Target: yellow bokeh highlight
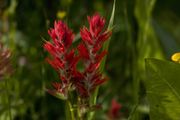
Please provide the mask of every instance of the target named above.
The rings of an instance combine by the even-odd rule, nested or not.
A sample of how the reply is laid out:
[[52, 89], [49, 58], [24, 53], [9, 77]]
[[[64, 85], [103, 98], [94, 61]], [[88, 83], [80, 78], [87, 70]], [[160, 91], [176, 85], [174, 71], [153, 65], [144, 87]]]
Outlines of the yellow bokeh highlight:
[[176, 52], [178, 53], [174, 53], [171, 57], [171, 59], [172, 61], [180, 63], [180, 52]]
[[58, 11], [57, 14], [57, 18], [60, 19], [64, 19], [65, 18], [67, 14], [66, 11]]

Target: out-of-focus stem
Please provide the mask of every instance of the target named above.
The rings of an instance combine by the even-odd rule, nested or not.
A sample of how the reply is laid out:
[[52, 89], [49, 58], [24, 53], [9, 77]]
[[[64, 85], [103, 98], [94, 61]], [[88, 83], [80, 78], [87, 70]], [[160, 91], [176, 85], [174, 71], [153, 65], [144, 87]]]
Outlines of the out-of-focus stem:
[[7, 98], [7, 103], [8, 109], [9, 119], [12, 120], [11, 109], [11, 102], [9, 98], [9, 94], [8, 81], [6, 77], [5, 81], [5, 85]]
[[83, 116], [81, 112], [81, 107], [79, 106], [81, 101], [81, 99], [82, 98], [78, 97], [77, 110], [77, 112], [78, 120], [83, 120]]
[[71, 120], [75, 120], [74, 111], [74, 110], [70, 101], [68, 99], [66, 102], [66, 119], [69, 120], [70, 119]]

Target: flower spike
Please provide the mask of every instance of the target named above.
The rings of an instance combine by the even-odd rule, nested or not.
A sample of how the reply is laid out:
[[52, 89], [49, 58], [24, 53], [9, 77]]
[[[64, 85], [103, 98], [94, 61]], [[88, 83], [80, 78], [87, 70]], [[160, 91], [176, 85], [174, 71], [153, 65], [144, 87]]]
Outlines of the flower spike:
[[84, 95], [80, 97], [89, 97], [92, 92], [94, 92], [95, 88], [105, 82], [106, 80], [99, 71], [100, 62], [106, 54], [108, 52], [104, 51], [99, 52], [103, 44], [106, 40], [108, 40], [111, 35], [111, 31], [105, 30], [104, 32], [105, 18], [101, 17], [97, 12], [96, 14], [92, 16], [88, 16], [89, 28], [88, 30], [88, 28], [84, 26], [81, 30], [80, 34], [83, 41], [79, 44], [78, 49], [80, 57], [84, 60], [83, 61], [85, 69], [83, 73], [83, 77], [81, 81], [80, 80], [75, 83], [77, 89], [79, 94], [82, 95]]
[[70, 88], [71, 90], [72, 79], [74, 72], [76, 68], [76, 65], [79, 59], [79, 57], [75, 55], [75, 53], [73, 49], [70, 49], [70, 47], [74, 38], [74, 37], [73, 33], [71, 29], [69, 29], [67, 25], [61, 21], [55, 21], [54, 26], [54, 28], [51, 28], [48, 32], [51, 37], [53, 42], [52, 43], [47, 41], [46, 41], [44, 45], [44, 49], [48, 51], [50, 53], [51, 57], [52, 58], [46, 58], [47, 62], [57, 71], [61, 79], [61, 82], [53, 83], [54, 90], [47, 90], [50, 94], [59, 98], [64, 99], [68, 99], [68, 93]]

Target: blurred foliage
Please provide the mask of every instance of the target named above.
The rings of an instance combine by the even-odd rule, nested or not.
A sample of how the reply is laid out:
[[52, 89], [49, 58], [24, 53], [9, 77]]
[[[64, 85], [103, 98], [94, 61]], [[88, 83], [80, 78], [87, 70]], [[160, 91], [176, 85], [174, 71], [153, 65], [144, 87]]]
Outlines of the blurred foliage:
[[[0, 104], [0, 119], [5, 120], [9, 120], [8, 108], [7, 105], [10, 104], [11, 114], [14, 120], [37, 120], [41, 119], [46, 120], [64, 120], [64, 103], [46, 93], [44, 89], [51, 87], [50, 83], [59, 79], [56, 73], [44, 60], [47, 56], [42, 47], [44, 39], [49, 40], [50, 39], [46, 31], [53, 25], [54, 20], [63, 19], [73, 30], [76, 34], [76, 41], [80, 41], [79, 32], [79, 28], [86, 23], [86, 16], [97, 12], [106, 17], [108, 23], [111, 13], [113, 0], [58, 0], [54, 1], [46, 0], [0, 0], [0, 41], [4, 43], [12, 52], [12, 66], [14, 67], [14, 71], [11, 77], [7, 78], [10, 103], [7, 103], [7, 100], [1, 100], [7, 98], [6, 94], [0, 92], [1, 99]], [[116, 98], [122, 105], [121, 118], [128, 118], [129, 115], [133, 117], [137, 116], [132, 112], [136, 105], [139, 114], [137, 119], [148, 120], [149, 118], [149, 108], [146, 96], [145, 95], [145, 88], [144, 84], [145, 78], [144, 58], [149, 57], [154, 57], [162, 59], [170, 59], [170, 56], [174, 53], [180, 51], [180, 18], [179, 7], [180, 1], [176, 0], [171, 1], [167, 0], [117, 0], [116, 5], [114, 27], [108, 53], [105, 72], [109, 77], [109, 81], [99, 90], [98, 103], [102, 103], [102, 110], [96, 111], [96, 119], [101, 120], [107, 119], [107, 113], [110, 106], [110, 102], [112, 98]], [[0, 84], [3, 85], [0, 80]]]

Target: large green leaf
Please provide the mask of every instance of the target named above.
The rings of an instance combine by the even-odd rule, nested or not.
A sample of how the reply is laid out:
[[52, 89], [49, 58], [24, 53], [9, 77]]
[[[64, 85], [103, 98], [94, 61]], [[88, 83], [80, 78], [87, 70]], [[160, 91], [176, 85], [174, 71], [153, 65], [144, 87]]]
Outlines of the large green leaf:
[[151, 120], [180, 120], [180, 73], [180, 64], [166, 61], [163, 61], [155, 59], [146, 59], [146, 63], [147, 77], [148, 77], [147, 81], [145, 81], [147, 92], [146, 91], [149, 102], [150, 106], [150, 116]]

